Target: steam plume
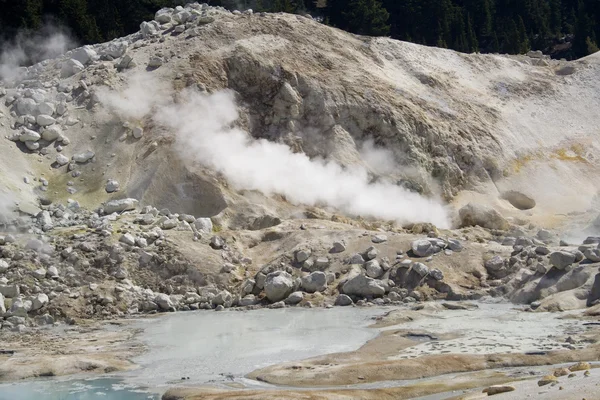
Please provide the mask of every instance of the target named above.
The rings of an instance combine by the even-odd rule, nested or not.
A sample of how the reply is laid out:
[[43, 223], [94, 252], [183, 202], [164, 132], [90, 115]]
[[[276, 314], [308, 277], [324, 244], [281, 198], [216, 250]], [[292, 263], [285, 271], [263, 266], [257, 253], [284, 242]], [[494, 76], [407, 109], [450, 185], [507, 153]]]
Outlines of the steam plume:
[[[304, 154], [294, 153], [288, 146], [263, 139], [255, 139], [240, 129], [232, 127], [239, 116], [232, 91], [222, 91], [208, 96], [188, 89], [182, 93], [177, 104], [154, 93], [148, 93], [148, 89], [156, 86], [147, 85], [136, 87], [141, 80], [136, 78], [125, 92], [129, 96], [139, 95], [139, 99], [154, 98], [155, 103], [161, 104], [154, 116], [155, 121], [171, 130], [177, 134], [176, 146], [182, 158], [191, 162], [199, 162], [222, 173], [236, 189], [257, 190], [267, 195], [278, 194], [284, 195], [288, 201], [298, 204], [322, 206], [330, 206], [352, 215], [366, 216], [406, 223], [413, 222], [430, 222], [445, 229], [450, 226], [445, 208], [437, 201], [423, 197], [393, 184], [382, 182], [371, 183], [367, 171], [360, 167], [345, 169], [332, 161], [311, 159]], [[123, 103], [113, 94], [101, 93], [100, 99], [111, 107]], [[121, 114], [131, 111], [131, 117], [139, 118], [140, 109], [128, 110], [126, 105]], [[385, 159], [389, 155], [383, 154], [378, 160]], [[369, 151], [373, 156], [372, 147]]]

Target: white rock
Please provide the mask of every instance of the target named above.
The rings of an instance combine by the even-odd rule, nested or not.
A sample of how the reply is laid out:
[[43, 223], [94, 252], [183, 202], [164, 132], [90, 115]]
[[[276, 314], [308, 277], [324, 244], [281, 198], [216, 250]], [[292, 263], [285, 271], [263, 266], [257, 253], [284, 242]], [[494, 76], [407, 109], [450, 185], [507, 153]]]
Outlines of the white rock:
[[20, 295], [20, 287], [17, 285], [10, 285], [0, 284], [0, 294], [7, 298], [14, 298]]
[[43, 102], [38, 105], [37, 106], [37, 111], [41, 114], [52, 116], [55, 112], [55, 107], [53, 103], [47, 102]]
[[149, 59], [148, 66], [150, 68], [157, 68], [163, 65], [163, 59], [160, 57], [154, 56]]
[[0, 292], [0, 317], [1, 317], [5, 314], [6, 310], [5, 305], [5, 301], [4, 297]]
[[136, 245], [135, 244], [135, 240], [134, 236], [128, 233], [125, 234], [120, 237], [119, 242], [132, 246]]
[[158, 293], [154, 299], [154, 302], [158, 305], [161, 310], [168, 310], [173, 307], [173, 304], [169, 296], [165, 294], [161, 293]]
[[71, 57], [75, 60], [79, 62], [83, 65], [96, 61], [98, 59], [98, 55], [91, 46], [83, 46], [83, 47], [73, 50]]
[[77, 154], [72, 157], [73, 161], [74, 161], [78, 163], [84, 163], [92, 159], [95, 155], [96, 154], [92, 151], [85, 151], [87, 152]]
[[62, 130], [59, 125], [53, 125], [42, 130], [41, 135], [42, 139], [47, 140], [45, 141], [51, 142], [62, 137]]
[[37, 104], [36, 104], [35, 100], [34, 100], [30, 98], [21, 98], [17, 100], [16, 104], [16, 108], [17, 114], [21, 116], [26, 115], [32, 115], [36, 112], [37, 108]]
[[35, 311], [40, 309], [46, 305], [49, 301], [49, 299], [47, 295], [43, 293], [40, 293], [35, 296], [32, 300], [32, 304], [31, 311]]
[[381, 296], [385, 294], [385, 287], [382, 281], [371, 278], [366, 276], [362, 274], [359, 274], [349, 279], [342, 287], [343, 294], [362, 296], [360, 297], [371, 296]]
[[210, 218], [197, 218], [193, 224], [194, 229], [199, 232], [208, 234], [212, 233], [213, 227], [213, 226], [212, 222]]
[[85, 69], [84, 65], [80, 62], [76, 60], [72, 59], [70, 59], [62, 63], [61, 70], [61, 78], [67, 78], [76, 74], [84, 70]]
[[320, 292], [326, 289], [327, 285], [327, 278], [325, 272], [317, 271], [312, 273], [305, 277], [303, 277], [301, 283], [304, 290], [309, 293]]
[[[28, 141], [26, 141], [25, 144], [28, 149], [32, 151], [34, 151], [38, 150], [40, 146], [38, 142]], [[27, 181], [26, 183], [28, 183]]]
[[114, 41], [105, 46], [100, 52], [101, 55], [110, 57], [114, 59], [118, 58], [124, 55], [127, 50], [129, 45], [127, 41]]
[[387, 236], [383, 234], [380, 234], [372, 236], [372, 242], [377, 244], [385, 242], [388, 240]]
[[282, 271], [277, 271], [267, 275], [264, 285], [265, 294], [270, 301], [274, 303], [283, 300], [289, 296], [292, 292], [293, 288], [293, 280], [291, 275], [286, 272]]
[[378, 261], [376, 260], [369, 260], [365, 265], [366, 271], [366, 275], [372, 278], [378, 278], [382, 275], [383, 271]]
[[135, 199], [131, 198], [125, 198], [127, 199], [112, 200], [104, 204], [104, 212], [107, 214], [111, 214], [115, 212], [119, 212], [131, 210], [135, 209], [139, 203], [139, 201]]
[[111, 179], [109, 180], [108, 180], [106, 184], [105, 189], [107, 193], [111, 193], [116, 192], [120, 190], [120, 185], [118, 181]]
[[303, 300], [304, 296], [305, 295], [301, 292], [299, 291], [291, 293], [285, 300], [286, 305], [287, 304], [294, 305], [299, 303]]
[[153, 21], [147, 22], [145, 21], [140, 24], [140, 33], [141, 31], [143, 37], [146, 38], [152, 37], [158, 35], [160, 31], [160, 26], [157, 21]]
[[140, 139], [143, 135], [143, 128], [139, 127], [135, 127], [132, 132], [133, 137], [137, 139]]
[[13, 299], [13, 302], [8, 313], [12, 316], [27, 317], [27, 313], [31, 310], [32, 306], [32, 302], [29, 300], [25, 300], [20, 297], [16, 297], [18, 298]]
[[65, 156], [61, 154], [58, 154], [56, 158], [56, 162], [59, 166], [63, 166], [69, 163], [69, 159]]
[[158, 11], [157, 11], [155, 15], [155, 20], [161, 24], [163, 24], [170, 23], [172, 19], [171, 15], [172, 11], [171, 9], [162, 9]]
[[57, 278], [59, 276], [57, 268], [54, 266], [50, 266], [47, 271], [47, 277], [52, 279]]
[[34, 141], [33, 142], [37, 141], [41, 138], [40, 134], [32, 130], [25, 128], [23, 128], [19, 137], [20, 142]]
[[52, 117], [48, 115], [41, 114], [36, 117], [36, 123], [39, 125], [43, 127], [55, 124], [56, 120]]

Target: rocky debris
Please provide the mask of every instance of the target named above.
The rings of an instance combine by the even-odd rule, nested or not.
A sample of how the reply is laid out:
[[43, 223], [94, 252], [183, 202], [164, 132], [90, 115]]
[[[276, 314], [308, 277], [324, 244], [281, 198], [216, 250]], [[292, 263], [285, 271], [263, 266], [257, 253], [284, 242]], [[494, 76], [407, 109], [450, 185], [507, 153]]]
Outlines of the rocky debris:
[[371, 278], [362, 274], [357, 274], [357, 275], [348, 279], [342, 286], [342, 293], [349, 295], [353, 295], [361, 297], [369, 297], [382, 296], [386, 293], [385, 287], [382, 281]]
[[473, 226], [480, 226], [484, 228], [499, 230], [508, 230], [510, 226], [508, 222], [498, 211], [480, 204], [469, 203], [459, 210], [459, 214], [460, 222], [462, 227]]
[[327, 277], [325, 273], [320, 271], [316, 271], [302, 278], [302, 284], [301, 282], [302, 287], [306, 292], [310, 293], [321, 292], [325, 290], [327, 286]]
[[549, 259], [550, 264], [559, 270], [563, 270], [569, 266], [576, 262], [576, 255], [570, 252], [566, 251], [557, 251], [550, 254]]
[[282, 271], [278, 271], [270, 273], [266, 276], [264, 284], [264, 290], [267, 297], [273, 303], [281, 301], [288, 297], [293, 291], [294, 284], [292, 276], [286, 272]]

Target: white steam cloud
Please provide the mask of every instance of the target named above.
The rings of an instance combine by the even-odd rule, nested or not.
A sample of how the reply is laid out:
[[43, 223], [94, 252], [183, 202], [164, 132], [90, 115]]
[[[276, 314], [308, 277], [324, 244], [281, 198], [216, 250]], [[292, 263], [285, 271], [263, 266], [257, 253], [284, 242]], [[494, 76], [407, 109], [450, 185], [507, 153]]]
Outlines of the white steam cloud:
[[14, 196], [9, 193], [0, 190], [0, 224], [6, 223], [12, 220], [14, 216], [15, 204], [15, 200]]
[[[398, 221], [402, 223], [430, 222], [441, 228], [448, 228], [450, 224], [446, 210], [439, 201], [423, 197], [391, 183], [371, 182], [367, 172], [363, 167], [344, 168], [332, 161], [311, 159], [303, 153], [295, 153], [286, 145], [253, 138], [246, 132], [232, 126], [239, 116], [232, 91], [223, 91], [210, 95], [187, 90], [180, 94], [177, 103], [170, 101], [166, 102], [164, 97], [147, 91], [157, 86], [138, 86], [144, 79], [134, 78], [130, 87], [123, 92], [130, 97], [136, 95], [140, 103], [133, 108], [115, 97], [114, 93], [100, 92], [100, 100], [111, 107], [122, 105], [121, 115], [130, 108], [133, 113], [128, 116], [136, 119], [143, 110], [151, 109], [153, 105], [160, 104], [155, 110], [154, 120], [177, 134], [177, 148], [183, 158], [192, 162], [199, 162], [222, 173], [236, 189], [257, 190], [267, 195], [278, 194], [283, 195], [292, 203], [314, 206], [331, 206], [351, 215]], [[374, 146], [368, 150], [377, 165], [391, 155], [383, 153], [376, 155]]]
[[0, 54], [0, 81], [9, 81], [21, 79], [24, 73], [22, 66], [31, 65], [46, 59], [54, 58], [64, 53], [68, 50], [75, 47], [75, 43], [64, 30], [51, 25], [47, 25], [38, 32], [33, 34], [25, 32], [20, 32], [10, 41], [1, 44], [2, 51]]

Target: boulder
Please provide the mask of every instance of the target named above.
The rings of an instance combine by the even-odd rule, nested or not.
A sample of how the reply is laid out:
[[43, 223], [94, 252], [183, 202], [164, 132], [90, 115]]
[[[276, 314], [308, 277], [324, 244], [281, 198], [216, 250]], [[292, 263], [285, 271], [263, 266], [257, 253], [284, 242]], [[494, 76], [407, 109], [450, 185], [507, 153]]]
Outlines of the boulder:
[[212, 298], [211, 303], [215, 306], [220, 305], [227, 306], [225, 307], [230, 306], [232, 301], [232, 297], [231, 293], [226, 290], [223, 290], [218, 293]]
[[584, 251], [584, 255], [586, 259], [590, 260], [592, 262], [597, 263], [595, 262], [600, 262], [600, 249], [596, 248], [597, 249], [587, 249]]
[[366, 297], [383, 296], [385, 293], [385, 286], [382, 281], [374, 279], [362, 274], [358, 274], [347, 281], [343, 284], [342, 289], [343, 293], [349, 295], [354, 295], [362, 297]]
[[19, 136], [19, 141], [24, 142], [29, 142], [29, 141], [33, 142], [37, 141], [41, 138], [40, 134], [32, 130], [26, 128], [22, 128], [21, 134]]
[[47, 270], [47, 272], [46, 276], [51, 279], [57, 279], [59, 276], [58, 270], [55, 266], [50, 266]]
[[253, 294], [249, 294], [240, 299], [238, 304], [243, 307], [253, 305], [257, 303], [257, 299]]
[[508, 222], [498, 211], [480, 204], [470, 203], [460, 209], [459, 212], [460, 223], [461, 227], [474, 226], [479, 226], [490, 229], [507, 230], [511, 227]]
[[304, 295], [302, 292], [298, 291], [290, 294], [285, 300], [285, 304], [295, 305], [299, 303], [304, 299]]
[[574, 263], [576, 259], [576, 255], [570, 252], [566, 251], [557, 251], [550, 254], [549, 261], [551, 265], [560, 270], [563, 270]]
[[154, 56], [150, 58], [148, 63], [147, 66], [149, 68], [158, 68], [163, 65], [163, 59], [162, 57]]
[[65, 156], [61, 154], [60, 154], [56, 156], [56, 162], [59, 166], [63, 166], [69, 163], [69, 159]]
[[52, 125], [56, 123], [56, 121], [52, 116], [48, 115], [41, 114], [36, 117], [36, 123], [41, 126], [44, 127]]
[[295, 258], [298, 263], [302, 263], [306, 261], [311, 255], [311, 250], [309, 249], [300, 249], [302, 250], [298, 250], [295, 255]]
[[123, 243], [130, 246], [134, 246], [136, 242], [134, 236], [128, 233], [124, 234], [120, 237], [119, 242]]
[[412, 264], [412, 270], [416, 273], [421, 277], [424, 277], [430, 273], [429, 269], [425, 264], [417, 262], [416, 262]]
[[40, 293], [33, 297], [31, 311], [35, 311], [40, 309], [46, 305], [49, 301], [49, 299], [47, 295], [43, 293]]
[[20, 289], [19, 285], [14, 284], [10, 285], [4, 285], [0, 284], [0, 295], [2, 295], [7, 298], [15, 298], [19, 296], [20, 294]]
[[73, 50], [71, 55], [72, 59], [77, 61], [83, 65], [85, 65], [95, 61], [98, 59], [98, 56], [91, 46], [83, 46], [83, 47]]
[[365, 261], [362, 255], [357, 253], [349, 257], [347, 261], [348, 264], [355, 264], [360, 265], [364, 264]]
[[85, 151], [87, 152], [80, 153], [73, 156], [72, 159], [77, 163], [85, 163], [92, 159], [94, 156], [95, 158], [95, 153], [92, 151]]
[[423, 240], [419, 240], [413, 241], [411, 247], [413, 252], [415, 256], [420, 257], [428, 257], [440, 251], [439, 247], [438, 247], [431, 243], [431, 241], [425, 239]]
[[104, 204], [104, 214], [111, 214], [115, 212], [120, 212], [132, 210], [136, 208], [139, 203], [139, 201], [135, 199], [131, 198], [125, 198], [127, 199], [112, 200]]
[[366, 275], [372, 278], [378, 278], [383, 274], [383, 270], [377, 260], [369, 260], [365, 265], [366, 271]]
[[288, 297], [292, 293], [294, 284], [292, 276], [286, 272], [282, 271], [277, 271], [268, 274], [265, 280], [264, 287], [265, 293], [268, 299], [273, 303], [281, 301]]
[[320, 271], [316, 271], [302, 278], [301, 285], [304, 290], [309, 293], [320, 292], [326, 289], [327, 285], [327, 278], [325, 273]]
[[377, 244], [386, 242], [388, 239], [386, 235], [382, 234], [373, 235], [371, 239], [373, 243]]
[[222, 249], [225, 247], [226, 243], [225, 239], [219, 236], [212, 236], [210, 240], [210, 246], [214, 249]]
[[21, 297], [14, 298], [11, 306], [8, 312], [9, 315], [14, 316], [23, 317], [27, 317], [27, 313], [32, 310], [32, 301], [28, 300], [25, 300]]
[[429, 275], [434, 279], [438, 281], [442, 281], [444, 278], [443, 272], [441, 270], [437, 269], [432, 269], [429, 271]]
[[116, 192], [120, 190], [120, 183], [117, 181], [113, 179], [109, 179], [106, 184], [105, 186], [105, 190], [107, 193], [111, 193]]
[[0, 292], [0, 318], [4, 315], [6, 311], [5, 302], [4, 296]]
[[448, 239], [447, 242], [447, 248], [455, 252], [460, 252], [463, 248], [463, 246], [461, 242], [455, 239]]
[[169, 310], [173, 308], [173, 304], [170, 298], [167, 294], [161, 293], [160, 293], [156, 295], [154, 299], [154, 303], [156, 303], [160, 309], [165, 311]]
[[80, 62], [74, 59], [70, 59], [62, 63], [61, 68], [61, 78], [67, 78], [76, 74], [84, 70], [85, 69], [84, 65]]
[[62, 134], [62, 129], [57, 125], [53, 125], [42, 130], [41, 135], [42, 139], [47, 140], [45, 141], [51, 142], [60, 138], [62, 138], [63, 132]]
[[348, 295], [344, 294], [339, 294], [335, 301], [335, 305], [338, 306], [349, 306], [353, 304], [353, 302], [351, 298]]
[[116, 59], [124, 55], [127, 50], [129, 46], [128, 42], [120, 40], [111, 42], [102, 49], [100, 53], [103, 57], [112, 59]]
[[158, 35], [160, 32], [160, 25], [157, 21], [153, 21], [149, 22], [143, 21], [140, 25], [140, 33], [141, 31], [143, 37], [145, 38], [149, 38]]
[[15, 108], [17, 115], [21, 116], [26, 115], [31, 115], [35, 114], [37, 109], [37, 105], [34, 99], [28, 98], [21, 98], [15, 103]]
[[378, 251], [375, 247], [371, 246], [365, 251], [365, 260], [369, 260], [374, 259], [376, 258], [379, 252]]
[[171, 22], [172, 18], [171, 9], [165, 8], [167, 9], [162, 9], [156, 12], [155, 17], [154, 19], [161, 24], [166, 24]]
[[208, 234], [212, 233], [213, 229], [213, 225], [211, 219], [209, 218], [200, 218], [196, 219], [192, 226], [198, 232]]
[[342, 241], [336, 241], [335, 243], [334, 241], [332, 248], [330, 249], [330, 253], [340, 253], [345, 251], [346, 250], [346, 246], [344, 242]]

